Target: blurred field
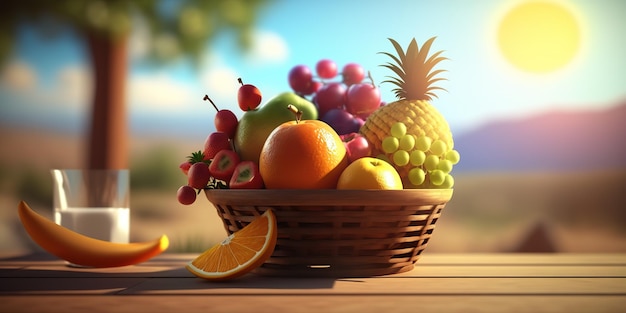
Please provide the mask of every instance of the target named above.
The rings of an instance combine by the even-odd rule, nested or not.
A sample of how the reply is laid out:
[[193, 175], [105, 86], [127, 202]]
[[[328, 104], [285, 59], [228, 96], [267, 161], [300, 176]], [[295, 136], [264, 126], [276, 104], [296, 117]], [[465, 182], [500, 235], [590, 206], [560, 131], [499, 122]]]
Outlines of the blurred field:
[[[436, 229], [427, 251], [432, 252], [483, 252], [512, 251], [536, 223], [543, 223], [548, 229], [549, 234], [559, 252], [626, 252], [626, 230], [623, 226], [626, 219], [626, 201], [622, 189], [626, 182], [626, 173], [605, 172], [601, 173], [458, 175], [454, 198], [445, 209], [442, 218], [438, 221]], [[151, 239], [163, 233], [169, 235], [172, 242], [170, 252], [202, 251], [225, 236], [225, 232], [215, 210], [205, 197], [200, 197], [194, 205], [187, 207], [176, 203], [174, 187], [170, 190], [140, 190], [133, 193], [131, 200], [131, 241]], [[1, 215], [0, 236], [2, 240], [0, 248], [4, 253], [16, 253], [38, 250], [26, 235], [17, 219], [16, 208], [18, 198], [4, 193], [0, 197]], [[34, 201], [33, 208], [52, 217], [50, 204]]]
[[428, 251], [455, 252], [476, 252], [513, 251], [536, 225], [542, 224], [559, 252], [626, 252], [626, 196], [623, 191], [626, 184], [626, 171], [596, 172], [468, 174], [456, 175], [455, 193], [437, 226]]
[[[428, 252], [478, 252], [513, 251], [538, 223], [544, 224], [557, 252], [626, 252], [626, 193], [626, 170], [594, 172], [569, 172], [455, 173], [456, 184], [453, 199], [446, 207], [428, 247]], [[161, 138], [158, 140], [133, 140], [131, 169], [131, 241], [147, 240], [164, 233], [171, 237], [171, 252], [202, 251], [212, 244], [221, 240], [226, 234], [214, 208], [202, 194], [193, 206], [182, 206], [176, 202], [176, 190], [185, 180], [177, 165], [192, 151], [197, 150], [202, 143], [179, 142]], [[36, 210], [52, 218], [51, 181], [49, 169], [55, 167], [80, 168], [82, 146], [79, 136], [45, 134], [38, 132], [13, 132], [1, 130], [0, 138], [3, 148], [0, 153], [0, 254], [23, 253], [39, 249], [27, 236], [18, 220], [16, 209], [19, 200], [24, 199]]]

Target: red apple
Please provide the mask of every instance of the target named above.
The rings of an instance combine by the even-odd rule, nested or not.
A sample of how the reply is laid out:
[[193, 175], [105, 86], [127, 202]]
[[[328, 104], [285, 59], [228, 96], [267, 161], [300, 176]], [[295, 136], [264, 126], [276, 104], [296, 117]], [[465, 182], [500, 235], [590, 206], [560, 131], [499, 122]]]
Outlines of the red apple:
[[359, 133], [352, 133], [340, 136], [346, 148], [348, 156], [348, 160], [350, 163], [360, 158], [370, 156], [371, 152], [371, 148], [368, 141]]
[[238, 154], [232, 150], [220, 150], [214, 157], [209, 167], [210, 174], [215, 178], [224, 181], [228, 182], [233, 174], [235, 168], [240, 161]]
[[381, 97], [380, 90], [375, 86], [369, 83], [362, 83], [353, 85], [348, 88], [346, 99], [346, 107], [347, 111], [362, 118], [366, 118], [373, 112], [380, 107], [381, 101]]
[[205, 141], [204, 146], [203, 155], [204, 153], [204, 160], [208, 160], [213, 159], [217, 152], [224, 150], [232, 150], [232, 146], [228, 136], [225, 132], [217, 131], [210, 134]]
[[236, 167], [232, 176], [230, 180], [229, 185], [231, 189], [260, 189], [264, 187], [264, 183], [260, 174], [258, 166], [255, 162], [251, 161], [241, 161]]
[[260, 90], [256, 86], [249, 84], [244, 84], [240, 77], [238, 80], [241, 85], [238, 91], [238, 104], [240, 108], [244, 111], [248, 111], [256, 109], [259, 105], [261, 103], [262, 97]]

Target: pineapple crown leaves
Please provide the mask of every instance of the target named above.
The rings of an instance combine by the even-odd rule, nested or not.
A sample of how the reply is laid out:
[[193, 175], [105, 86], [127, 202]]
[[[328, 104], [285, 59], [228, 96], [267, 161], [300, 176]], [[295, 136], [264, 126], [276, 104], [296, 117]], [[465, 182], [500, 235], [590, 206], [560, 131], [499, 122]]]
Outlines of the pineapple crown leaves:
[[431, 100], [438, 97], [434, 91], [439, 90], [448, 91], [443, 88], [434, 85], [434, 83], [448, 79], [435, 76], [447, 71], [441, 69], [432, 71], [439, 62], [449, 59], [440, 55], [444, 52], [440, 50], [429, 57], [429, 51], [436, 37], [431, 37], [419, 48], [414, 37], [405, 52], [399, 44], [393, 38], [388, 38], [396, 50], [397, 56], [387, 52], [379, 52], [388, 56], [396, 63], [388, 62], [380, 66], [385, 67], [393, 71], [396, 76], [385, 76], [389, 79], [382, 82], [392, 83], [398, 87], [392, 90], [398, 99], [421, 100]]

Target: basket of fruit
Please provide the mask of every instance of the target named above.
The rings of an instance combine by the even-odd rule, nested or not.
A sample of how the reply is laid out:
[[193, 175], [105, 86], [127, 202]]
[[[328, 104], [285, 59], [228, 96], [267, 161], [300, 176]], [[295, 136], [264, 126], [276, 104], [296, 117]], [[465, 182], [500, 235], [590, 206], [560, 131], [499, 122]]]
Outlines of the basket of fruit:
[[230, 110], [218, 110], [215, 121], [217, 131], [208, 136], [203, 150], [194, 154], [180, 166], [188, 177], [188, 184], [178, 190], [179, 202], [191, 204], [202, 190], [216, 209], [230, 237], [216, 246], [234, 245], [238, 234], [254, 232], [245, 230], [262, 217], [267, 222], [257, 239], [245, 239], [249, 242], [258, 241], [259, 248], [244, 258], [242, 252], [232, 250], [233, 270], [218, 269], [219, 248], [213, 247], [189, 264], [189, 270], [204, 278], [225, 278], [230, 270], [239, 275], [245, 269], [264, 275], [285, 276], [324, 276], [345, 277], [386, 275], [410, 270], [423, 252], [446, 205], [452, 196], [454, 182], [450, 172], [459, 159], [459, 153], [453, 149], [452, 133], [445, 119], [429, 102], [440, 78], [433, 78], [442, 71], [431, 71], [435, 65], [445, 59], [437, 54], [427, 57], [433, 37], [419, 49], [414, 39], [405, 51], [392, 39], [397, 56], [387, 53], [395, 62], [383, 65], [398, 75], [387, 81], [398, 86], [394, 91], [399, 100], [385, 105], [371, 76], [354, 62], [343, 67], [342, 82], [328, 82], [337, 75], [337, 66], [330, 60], [319, 61], [315, 70], [321, 81], [315, 80], [310, 69], [300, 64], [289, 72], [289, 83], [294, 92], [285, 92], [271, 99], [259, 108], [261, 95], [256, 86], [240, 84], [238, 103], [245, 112], [239, 121]]

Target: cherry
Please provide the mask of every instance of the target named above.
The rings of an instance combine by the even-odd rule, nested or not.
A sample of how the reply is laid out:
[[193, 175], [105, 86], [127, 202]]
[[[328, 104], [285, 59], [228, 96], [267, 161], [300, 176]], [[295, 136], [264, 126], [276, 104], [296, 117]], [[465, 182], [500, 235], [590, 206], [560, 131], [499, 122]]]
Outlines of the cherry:
[[214, 121], [215, 126], [217, 131], [223, 132], [227, 134], [230, 139], [234, 138], [238, 125], [238, 121], [236, 115], [232, 111], [224, 109], [220, 110], [210, 98], [206, 94], [203, 100], [207, 101], [208, 100], [213, 106], [217, 112]]
[[256, 86], [249, 84], [243, 84], [242, 78], [238, 78], [238, 82], [242, 85], [241, 86], [238, 91], [238, 103], [240, 108], [244, 111], [248, 111], [256, 109], [260, 105], [262, 98], [261, 92]]
[[196, 199], [197, 193], [196, 195], [196, 190], [192, 187], [188, 185], [185, 185], [180, 187], [177, 191], [177, 198], [179, 202], [180, 203], [184, 205], [189, 205], [194, 203]]

